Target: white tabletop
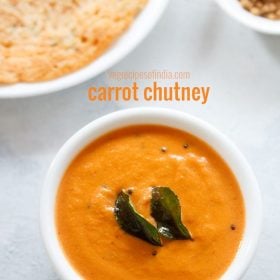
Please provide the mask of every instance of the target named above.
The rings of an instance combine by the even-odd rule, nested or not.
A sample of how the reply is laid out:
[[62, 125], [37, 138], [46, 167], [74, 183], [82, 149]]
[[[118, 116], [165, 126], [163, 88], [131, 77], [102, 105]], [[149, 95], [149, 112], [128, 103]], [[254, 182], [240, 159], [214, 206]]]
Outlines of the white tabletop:
[[[130, 70], [151, 70], [155, 69], [182, 70], [191, 72], [191, 84], [206, 85], [213, 86], [207, 105], [191, 103], [157, 103], [153, 105], [176, 108], [197, 116], [213, 124], [235, 142], [251, 164], [256, 174], [262, 191], [265, 208], [264, 227], [257, 254], [244, 279], [251, 280], [280, 280], [279, 262], [280, 258], [280, 222], [279, 218], [280, 206], [280, 185], [279, 181], [280, 165], [280, 37], [272, 37], [256, 33], [240, 25], [228, 17], [210, 0], [173, 0], [164, 16], [152, 33], [137, 49], [113, 69], [117, 71]], [[0, 101], [0, 279], [11, 280], [27, 279], [32, 280], [52, 280], [57, 278], [43, 247], [39, 229], [39, 197], [45, 175], [51, 161], [58, 150], [65, 141], [82, 126], [104, 114], [130, 106], [152, 105], [144, 102], [133, 103], [116, 102], [90, 103], [87, 99], [87, 88], [91, 85], [105, 85], [110, 83], [105, 73], [97, 78], [80, 86], [55, 94], [29, 99]]]

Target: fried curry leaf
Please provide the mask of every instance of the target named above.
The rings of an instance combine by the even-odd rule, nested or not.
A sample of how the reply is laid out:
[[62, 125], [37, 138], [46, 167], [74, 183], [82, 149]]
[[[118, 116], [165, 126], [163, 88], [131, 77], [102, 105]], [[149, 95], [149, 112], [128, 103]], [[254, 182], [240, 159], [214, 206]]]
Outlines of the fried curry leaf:
[[156, 246], [162, 246], [160, 236], [155, 226], [154, 226], [139, 214], [136, 211], [130, 201], [129, 195], [123, 191], [118, 195], [116, 202], [114, 211], [116, 219], [121, 228], [126, 232], [141, 239], [150, 243]]
[[152, 194], [151, 213], [152, 217], [156, 220], [159, 233], [163, 236], [169, 239], [192, 239], [191, 235], [187, 228], [183, 224], [181, 220], [181, 208], [179, 200], [175, 193], [171, 189], [167, 187], [154, 187], [152, 190]]

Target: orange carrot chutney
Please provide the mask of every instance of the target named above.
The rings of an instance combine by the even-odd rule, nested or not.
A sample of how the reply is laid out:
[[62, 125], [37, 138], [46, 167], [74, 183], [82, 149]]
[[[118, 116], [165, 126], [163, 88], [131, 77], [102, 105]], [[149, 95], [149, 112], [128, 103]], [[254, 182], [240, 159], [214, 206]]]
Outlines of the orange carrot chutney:
[[[234, 259], [242, 239], [245, 222], [245, 212], [243, 198], [238, 184], [232, 172], [222, 158], [203, 141], [190, 134], [164, 126], [144, 125], [146, 126], [133, 126], [114, 131], [99, 138], [82, 151], [71, 163], [64, 176], [58, 191], [56, 206], [56, 218], [57, 234], [65, 255], [75, 270], [86, 280], [137, 280], [141, 279], [150, 280], [154, 279], [169, 280], [210, 280], [219, 279]], [[180, 200], [182, 215], [182, 221], [192, 233], [193, 240], [163, 240], [163, 247], [156, 247], [123, 231], [115, 220], [114, 209], [115, 201], [120, 191], [130, 189], [132, 202], [139, 213], [155, 225], [150, 208], [152, 186], [167, 186], [175, 192]]]

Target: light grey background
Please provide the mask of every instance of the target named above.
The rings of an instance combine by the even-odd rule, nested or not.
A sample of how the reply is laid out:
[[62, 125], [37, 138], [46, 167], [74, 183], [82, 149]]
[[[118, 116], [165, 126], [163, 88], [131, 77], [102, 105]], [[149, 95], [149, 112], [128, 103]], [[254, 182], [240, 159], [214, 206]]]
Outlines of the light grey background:
[[[280, 222], [279, 218], [280, 206], [279, 176], [280, 172], [280, 90], [279, 86], [280, 76], [280, 38], [258, 34], [240, 25], [225, 15], [213, 2], [204, 0], [171, 0], [169, 7], [159, 24], [144, 42], [130, 55], [113, 69], [116, 70], [146, 70], [161, 69], [190, 71], [192, 75], [191, 84], [211, 85], [213, 89], [207, 105], [191, 104], [155, 104], [158, 106], [173, 107], [197, 116], [213, 124], [235, 142], [251, 164], [257, 176], [263, 195], [265, 210], [263, 233], [256, 256], [244, 280], [280, 280], [279, 262], [280, 258]], [[51, 161], [63, 143], [82, 126], [102, 115], [130, 106], [140, 106], [144, 103], [116, 103], [112, 102], [94, 104], [87, 101], [87, 89], [89, 85], [104, 85], [111, 83], [104, 74], [91, 81], [80, 86], [55, 94], [22, 100], [8, 100], [0, 101], [0, 280], [53, 280], [57, 279], [44, 250], [39, 231], [39, 197], [45, 175]]]

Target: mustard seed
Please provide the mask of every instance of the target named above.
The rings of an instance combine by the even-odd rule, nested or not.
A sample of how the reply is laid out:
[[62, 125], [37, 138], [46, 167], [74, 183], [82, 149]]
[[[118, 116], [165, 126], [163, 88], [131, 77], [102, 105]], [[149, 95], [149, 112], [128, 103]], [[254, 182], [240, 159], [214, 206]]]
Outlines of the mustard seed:
[[128, 194], [131, 195], [133, 194], [133, 189], [131, 188], [130, 187], [127, 191]]
[[235, 231], [236, 229], [236, 227], [233, 223], [230, 228], [231, 228], [232, 231]]

